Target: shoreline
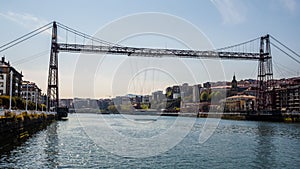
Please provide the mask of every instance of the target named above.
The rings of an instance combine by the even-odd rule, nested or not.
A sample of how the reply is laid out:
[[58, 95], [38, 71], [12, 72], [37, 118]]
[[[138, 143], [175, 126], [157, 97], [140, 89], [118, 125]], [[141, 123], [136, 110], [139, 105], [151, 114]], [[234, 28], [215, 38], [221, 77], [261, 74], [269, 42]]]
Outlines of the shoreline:
[[300, 123], [300, 115], [299, 113], [295, 114], [268, 114], [264, 114], [236, 113], [229, 113], [211, 112], [191, 113], [171, 112], [161, 112], [157, 111], [155, 112], [139, 111], [141, 112], [136, 112], [116, 113], [96, 113], [99, 114], [107, 115], [111, 114], [115, 114], [136, 115], [143, 115], [164, 116], [178, 116], [185, 117], [206, 118], [218, 118], [230, 120], [236, 120], [255, 121], [265, 121], [274, 122], [295, 123]]
[[6, 115], [0, 117], [0, 150], [4, 152], [4, 151], [8, 150], [14, 145], [20, 144], [23, 142], [35, 133], [44, 129], [50, 124], [56, 120], [56, 115], [52, 114], [40, 113], [42, 114], [29, 113], [23, 112], [19, 114], [16, 114], [16, 112], [8, 112], [4, 114]]

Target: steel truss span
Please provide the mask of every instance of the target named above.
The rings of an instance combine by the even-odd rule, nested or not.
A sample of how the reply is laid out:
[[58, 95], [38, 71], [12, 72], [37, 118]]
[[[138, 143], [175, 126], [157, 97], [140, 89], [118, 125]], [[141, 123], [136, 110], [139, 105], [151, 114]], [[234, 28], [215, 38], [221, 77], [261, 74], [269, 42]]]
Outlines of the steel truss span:
[[128, 47], [114, 46], [104, 46], [89, 45], [73, 44], [57, 43], [57, 50], [63, 52], [68, 52], [91, 53], [96, 53], [115, 54], [131, 56], [150, 57], [170, 57], [189, 58], [193, 58], [222, 59], [231, 59], [254, 60], [260, 60], [260, 53], [252, 53], [234, 52], [212, 51], [204, 51], [190, 50], [168, 49], [143, 48]]

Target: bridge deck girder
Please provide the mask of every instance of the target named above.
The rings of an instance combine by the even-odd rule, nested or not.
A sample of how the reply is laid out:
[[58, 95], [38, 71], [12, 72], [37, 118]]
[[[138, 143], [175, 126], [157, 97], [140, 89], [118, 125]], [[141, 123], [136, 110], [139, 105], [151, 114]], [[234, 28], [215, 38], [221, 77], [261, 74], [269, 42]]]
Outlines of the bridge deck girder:
[[252, 53], [234, 52], [212, 51], [214, 50], [208, 51], [188, 50], [170, 49], [166, 49], [144, 48], [127, 47], [115, 46], [102, 46], [88, 45], [74, 44], [70, 44], [58, 43], [57, 46], [58, 46], [57, 50], [63, 52], [89, 53], [94, 53], [115, 54], [132, 56], [151, 57], [169, 57], [192, 58], [207, 58], [212, 59], [210, 58], [221, 59], [232, 59], [255, 60], [260, 60], [260, 53]]

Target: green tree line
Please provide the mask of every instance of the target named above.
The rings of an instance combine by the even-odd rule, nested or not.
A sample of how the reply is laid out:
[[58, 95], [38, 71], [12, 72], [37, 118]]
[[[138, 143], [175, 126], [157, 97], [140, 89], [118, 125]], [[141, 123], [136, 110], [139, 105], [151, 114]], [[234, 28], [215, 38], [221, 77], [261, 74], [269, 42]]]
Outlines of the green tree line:
[[211, 92], [205, 91], [203, 91], [200, 95], [200, 101], [202, 102], [209, 101], [209, 103], [212, 99], [213, 98], [218, 101], [220, 101], [222, 98], [222, 96], [220, 92], [218, 91]]
[[[26, 108], [26, 100], [23, 99], [19, 97], [12, 97], [12, 109], [16, 109], [25, 110]], [[8, 109], [9, 108], [10, 96], [0, 96], [0, 107], [4, 109]], [[28, 100], [28, 110], [35, 110], [36, 108], [36, 104], [33, 102]], [[37, 107], [38, 110], [45, 110], [46, 108], [47, 107], [43, 104], [38, 104]]]

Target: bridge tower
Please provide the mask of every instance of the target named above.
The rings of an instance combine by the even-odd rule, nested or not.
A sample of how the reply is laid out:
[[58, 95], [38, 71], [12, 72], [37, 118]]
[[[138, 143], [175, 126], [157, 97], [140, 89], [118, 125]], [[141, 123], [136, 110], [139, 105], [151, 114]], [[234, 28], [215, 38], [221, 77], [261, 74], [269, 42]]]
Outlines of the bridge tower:
[[258, 112], [271, 111], [273, 110], [273, 99], [272, 95], [273, 85], [273, 74], [272, 61], [270, 44], [270, 40], [269, 35], [267, 35], [260, 38], [260, 42], [259, 63], [258, 69], [257, 86], [257, 108]]
[[50, 108], [51, 107], [55, 107], [55, 108], [59, 106], [59, 100], [58, 81], [58, 53], [57, 34], [57, 26], [56, 22], [53, 22], [52, 33], [52, 37], [50, 55], [49, 69], [48, 80], [48, 84], [47, 95], [48, 99], [47, 104], [48, 112]]

